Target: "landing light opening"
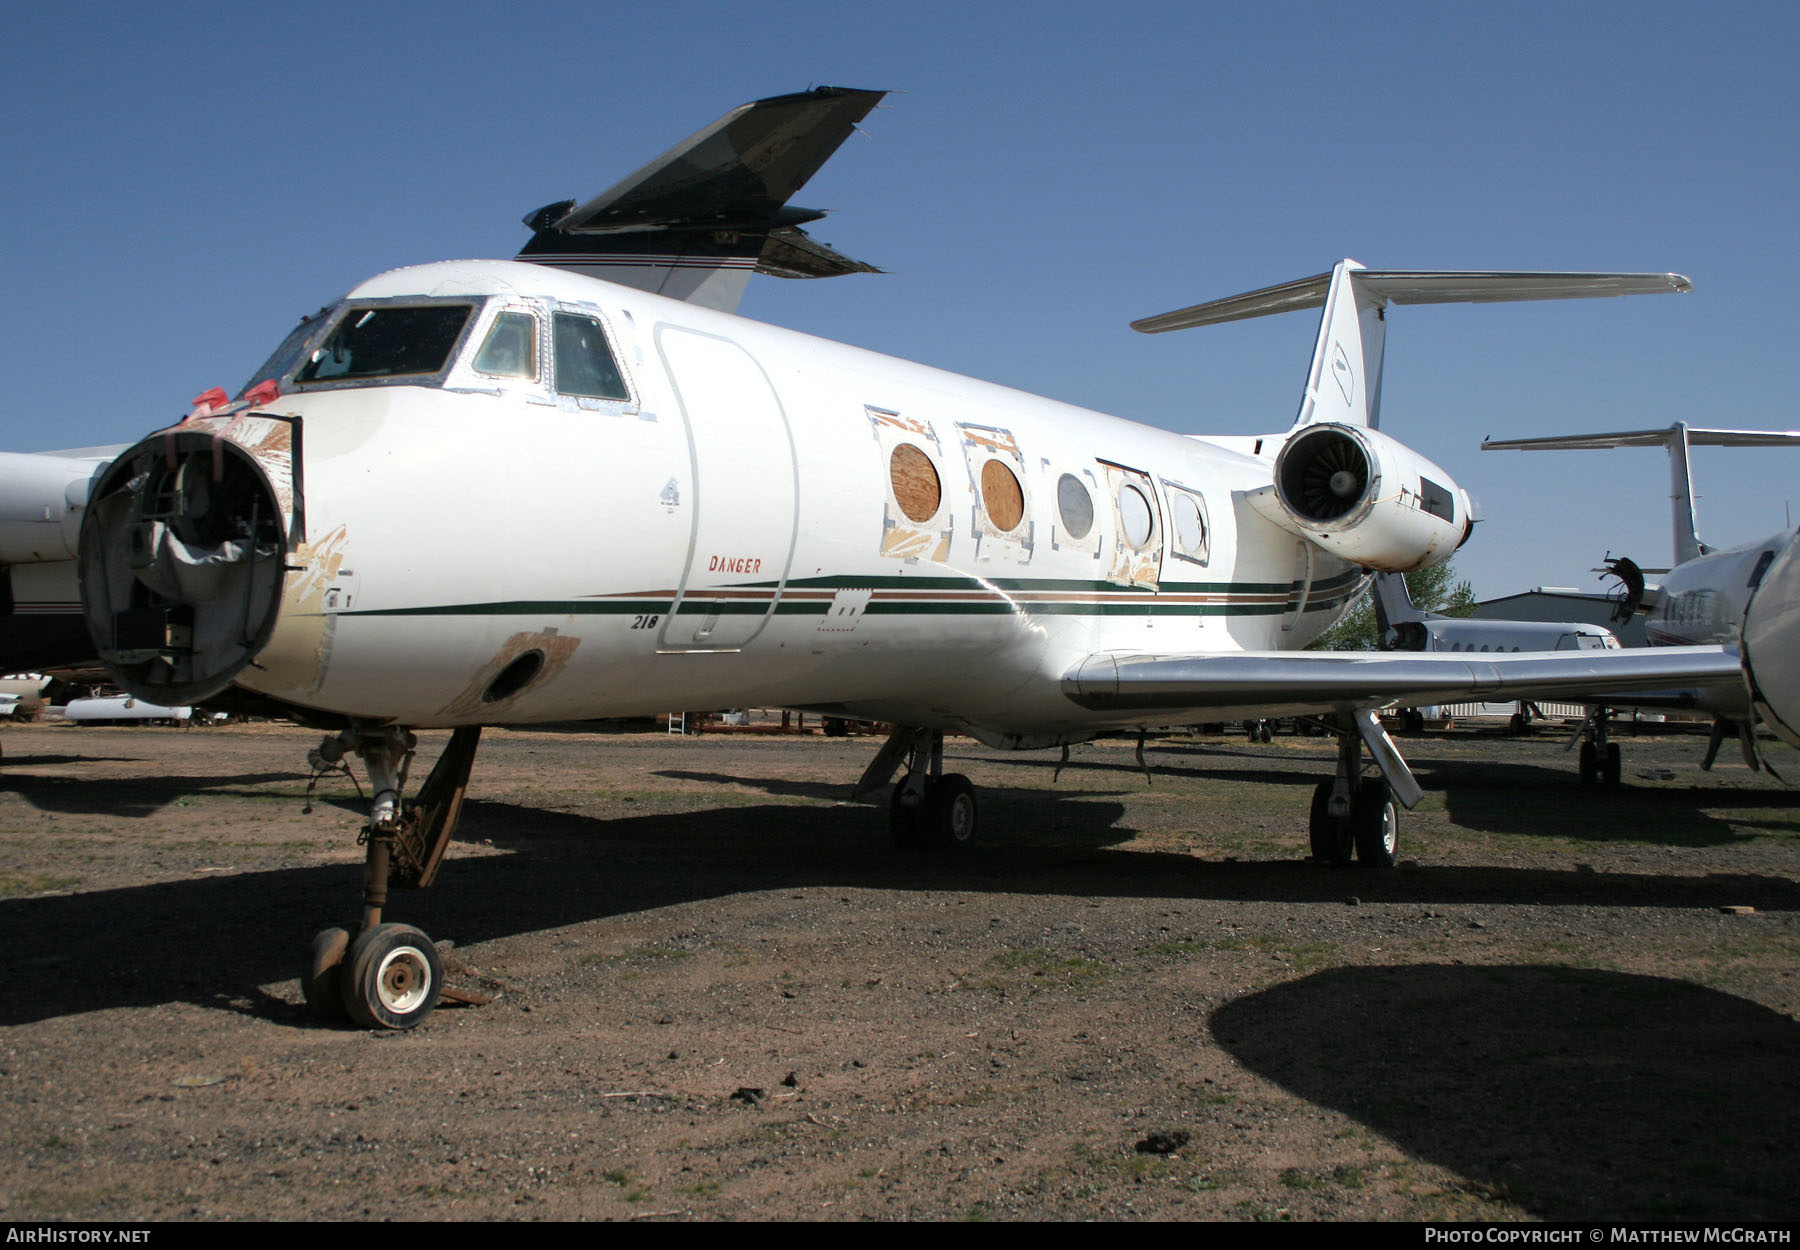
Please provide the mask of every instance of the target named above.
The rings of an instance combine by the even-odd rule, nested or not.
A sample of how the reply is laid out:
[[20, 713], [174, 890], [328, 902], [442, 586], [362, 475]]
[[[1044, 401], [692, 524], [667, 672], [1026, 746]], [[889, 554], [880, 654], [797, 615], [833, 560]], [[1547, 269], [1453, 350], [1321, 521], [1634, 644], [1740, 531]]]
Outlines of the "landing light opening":
[[534, 649], [519, 656], [507, 665], [493, 680], [482, 695], [483, 702], [494, 703], [508, 698], [524, 689], [543, 669], [546, 659], [544, 651]]

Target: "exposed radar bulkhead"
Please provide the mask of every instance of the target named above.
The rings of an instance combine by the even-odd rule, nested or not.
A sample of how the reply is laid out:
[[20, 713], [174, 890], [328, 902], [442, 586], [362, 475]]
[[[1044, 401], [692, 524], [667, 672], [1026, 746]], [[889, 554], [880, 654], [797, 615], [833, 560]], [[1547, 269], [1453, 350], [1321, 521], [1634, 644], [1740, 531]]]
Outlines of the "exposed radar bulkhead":
[[92, 638], [112, 678], [131, 695], [165, 705], [191, 704], [221, 692], [269, 641], [278, 617], [286, 569], [288, 515], [257, 459], [235, 442], [205, 428], [154, 435], [118, 458], [97, 485], [83, 523], [79, 564], [83, 607]]

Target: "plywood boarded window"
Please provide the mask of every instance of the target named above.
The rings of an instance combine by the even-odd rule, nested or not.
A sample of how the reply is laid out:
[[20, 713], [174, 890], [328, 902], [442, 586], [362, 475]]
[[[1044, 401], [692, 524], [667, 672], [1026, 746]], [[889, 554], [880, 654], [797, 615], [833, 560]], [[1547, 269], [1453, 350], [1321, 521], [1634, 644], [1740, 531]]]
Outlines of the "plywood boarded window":
[[909, 443], [902, 443], [895, 447], [890, 458], [890, 479], [895, 500], [908, 520], [922, 524], [931, 520], [938, 513], [942, 498], [940, 479], [929, 457], [918, 447]]
[[981, 469], [981, 487], [983, 504], [990, 522], [1000, 531], [1007, 532], [1017, 529], [1023, 519], [1024, 511], [1023, 492], [1016, 475], [998, 459], [988, 459]]
[[1035, 525], [1032, 520], [1024, 457], [1012, 433], [1004, 428], [959, 423], [957, 427], [969, 476], [969, 494], [975, 560], [1020, 565], [1030, 562], [1035, 544]]
[[[910, 561], [942, 562], [948, 558], [955, 512], [946, 502], [943, 474], [946, 463], [942, 445], [929, 421], [870, 405], [864, 407], [877, 448], [888, 466], [889, 496], [882, 500], [882, 526], [878, 548], [882, 556]], [[948, 488], [953, 494], [958, 490], [954, 480]], [[950, 460], [948, 467], [954, 475], [955, 463]]]

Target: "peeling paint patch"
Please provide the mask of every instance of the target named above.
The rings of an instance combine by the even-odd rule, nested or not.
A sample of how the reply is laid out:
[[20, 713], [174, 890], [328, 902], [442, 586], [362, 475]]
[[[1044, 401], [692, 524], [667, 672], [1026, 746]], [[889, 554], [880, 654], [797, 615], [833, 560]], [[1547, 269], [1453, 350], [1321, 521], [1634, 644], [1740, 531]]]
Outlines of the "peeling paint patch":
[[948, 527], [941, 531], [934, 531], [896, 523], [890, 518], [884, 529], [880, 550], [881, 556], [902, 559], [920, 559], [940, 563], [948, 560], [950, 542]]
[[257, 657], [256, 687], [269, 692], [298, 691], [314, 694], [323, 687], [337, 620], [336, 614], [325, 612], [326, 591], [337, 582], [347, 551], [347, 528], [341, 524], [316, 543], [300, 543], [289, 562], [299, 568], [288, 573], [283, 591], [279, 622], [267, 647]]

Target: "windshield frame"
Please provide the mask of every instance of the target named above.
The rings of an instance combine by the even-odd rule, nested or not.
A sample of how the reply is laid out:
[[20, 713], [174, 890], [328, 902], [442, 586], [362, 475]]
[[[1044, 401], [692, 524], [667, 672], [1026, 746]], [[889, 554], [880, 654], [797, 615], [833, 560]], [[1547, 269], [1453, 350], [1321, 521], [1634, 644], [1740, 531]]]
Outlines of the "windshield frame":
[[[370, 298], [349, 296], [333, 304], [322, 318], [323, 329], [315, 328], [295, 353], [279, 380], [283, 394], [390, 386], [409, 386], [443, 389], [467, 349], [472, 328], [480, 324], [491, 297], [484, 295], [461, 295], [450, 297], [412, 295]], [[434, 371], [333, 378], [312, 378], [300, 381], [298, 377], [351, 314], [378, 310], [425, 307], [460, 307], [468, 311], [440, 366]]]

